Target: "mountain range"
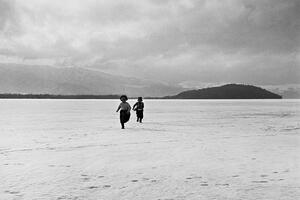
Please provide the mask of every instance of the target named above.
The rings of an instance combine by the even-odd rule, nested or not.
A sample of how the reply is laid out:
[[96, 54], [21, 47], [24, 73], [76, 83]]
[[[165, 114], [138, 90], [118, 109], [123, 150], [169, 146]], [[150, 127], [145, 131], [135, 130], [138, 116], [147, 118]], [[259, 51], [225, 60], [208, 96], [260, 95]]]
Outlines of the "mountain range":
[[[0, 93], [5, 94], [11, 93], [16, 94], [40, 94], [63, 95], [102, 95], [125, 94], [132, 96], [162, 97], [175, 95], [183, 91], [192, 89], [194, 88], [185, 88], [177, 84], [170, 84], [163, 82], [142, 79], [134, 77], [128, 77], [109, 74], [98, 70], [78, 67], [61, 67], [28, 65], [0, 63]], [[270, 91], [280, 95], [284, 98], [300, 98], [300, 87], [296, 86], [284, 88], [273, 86], [262, 86]]]
[[179, 93], [183, 89], [180, 87], [172, 86], [165, 83], [157, 82], [130, 77], [126, 77], [108, 74], [100, 71], [90, 69], [75, 67], [63, 67], [41, 66], [36, 66], [12, 64], [0, 64], [0, 93], [39, 94], [70, 95], [99, 95], [122, 94], [126, 94], [130, 96], [162, 96]]

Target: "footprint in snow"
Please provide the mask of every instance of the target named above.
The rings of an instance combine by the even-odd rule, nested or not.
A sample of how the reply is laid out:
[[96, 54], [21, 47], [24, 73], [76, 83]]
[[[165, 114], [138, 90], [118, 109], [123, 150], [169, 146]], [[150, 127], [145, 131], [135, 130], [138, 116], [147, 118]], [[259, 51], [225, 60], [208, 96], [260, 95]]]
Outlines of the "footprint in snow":
[[227, 183], [223, 184], [214, 184], [217, 186], [229, 186], [229, 184]]
[[14, 194], [19, 194], [21, 192], [15, 191], [10, 191], [6, 190], [5, 193]]
[[96, 189], [100, 187], [97, 186], [92, 186], [88, 187], [88, 189]]
[[267, 183], [269, 182], [264, 180], [261, 180], [257, 181], [251, 181], [254, 183]]
[[103, 188], [110, 188], [112, 186], [110, 185], [104, 185]]
[[261, 177], [268, 177], [268, 175], [263, 174], [261, 175], [259, 176]]
[[185, 178], [188, 180], [195, 179], [201, 179], [203, 177], [199, 176], [191, 176], [193, 177], [189, 177]]

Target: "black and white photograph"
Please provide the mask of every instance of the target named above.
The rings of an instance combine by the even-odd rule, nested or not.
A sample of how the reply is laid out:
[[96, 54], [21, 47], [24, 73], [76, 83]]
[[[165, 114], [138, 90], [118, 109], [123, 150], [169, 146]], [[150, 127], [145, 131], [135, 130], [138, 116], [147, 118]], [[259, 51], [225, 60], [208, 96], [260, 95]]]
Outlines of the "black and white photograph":
[[300, 200], [300, 0], [0, 0], [0, 200]]

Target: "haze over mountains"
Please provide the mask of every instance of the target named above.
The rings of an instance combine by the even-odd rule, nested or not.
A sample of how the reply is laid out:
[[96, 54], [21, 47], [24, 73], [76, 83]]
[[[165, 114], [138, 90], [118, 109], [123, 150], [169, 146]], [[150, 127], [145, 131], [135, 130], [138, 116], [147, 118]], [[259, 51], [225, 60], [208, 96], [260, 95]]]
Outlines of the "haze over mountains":
[[[113, 75], [92, 69], [73, 67], [36, 66], [15, 64], [0, 64], [0, 93], [42, 94], [78, 95], [94, 95], [127, 94], [130, 96], [146, 96], [159, 97], [175, 95], [183, 91], [191, 89], [198, 89], [203, 88], [182, 87], [180, 84], [176, 85], [154, 81], [146, 80], [132, 77], [128, 77]], [[285, 98], [300, 98], [300, 90], [297, 86], [283, 88], [272, 86], [262, 86], [262, 87], [282, 96]]]
[[85, 69], [87, 68], [67, 67], [33, 66], [10, 64], [0, 64], [0, 93], [52, 94], [76, 95], [93, 94], [97, 95], [116, 94], [127, 94], [131, 96], [165, 96], [165, 94], [175, 94], [183, 90], [182, 88], [168, 85], [160, 82], [156, 82], [134, 78], [122, 77], [123, 76], [112, 75], [95, 70]]

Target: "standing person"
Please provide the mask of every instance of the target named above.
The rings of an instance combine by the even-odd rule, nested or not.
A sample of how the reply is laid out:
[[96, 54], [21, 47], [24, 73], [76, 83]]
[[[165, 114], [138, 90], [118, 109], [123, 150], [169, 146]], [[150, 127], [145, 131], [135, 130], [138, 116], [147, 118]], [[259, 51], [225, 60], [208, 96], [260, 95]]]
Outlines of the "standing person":
[[143, 123], [142, 122], [143, 117], [144, 105], [142, 97], [138, 97], [138, 101], [134, 104], [133, 109], [135, 111], [136, 111], [137, 118], [137, 122]]
[[120, 98], [121, 102], [116, 112], [118, 112], [120, 109], [120, 121], [122, 129], [125, 129], [124, 124], [129, 121], [130, 117], [130, 113], [131, 107], [129, 103], [127, 102], [128, 98], [126, 95], [122, 95]]

